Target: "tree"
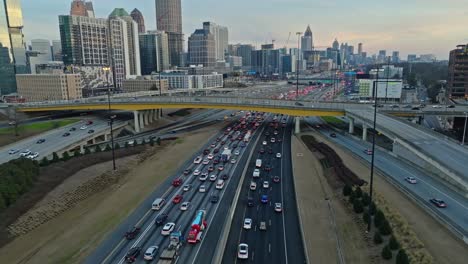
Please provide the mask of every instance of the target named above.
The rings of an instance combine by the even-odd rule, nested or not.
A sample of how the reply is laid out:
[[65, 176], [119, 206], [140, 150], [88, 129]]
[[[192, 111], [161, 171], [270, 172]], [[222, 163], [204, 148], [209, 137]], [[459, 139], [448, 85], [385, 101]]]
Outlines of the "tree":
[[347, 184], [343, 187], [343, 194], [345, 197], [350, 195], [352, 191], [352, 187]]
[[357, 187], [355, 191], [355, 194], [356, 198], [361, 198], [362, 196], [362, 191], [360, 187]]
[[43, 167], [48, 166], [50, 163], [47, 157], [43, 157], [40, 163], [40, 166]]
[[117, 150], [120, 149], [120, 146], [117, 142], [115, 145], [115, 149]]
[[392, 237], [390, 238], [388, 246], [389, 246], [391, 250], [396, 250], [400, 248], [400, 245], [396, 238], [394, 236], [390, 236]]
[[157, 145], [160, 146], [161, 144], [161, 139], [159, 136], [156, 141]]
[[364, 210], [363, 217], [363, 221], [367, 224], [369, 223], [370, 219], [370, 215], [367, 209], [365, 212]]
[[62, 158], [63, 161], [66, 161], [70, 159], [70, 155], [69, 155], [68, 151], [67, 151], [63, 153]]
[[95, 150], [96, 153], [102, 152], [102, 150], [100, 146], [98, 145], [96, 145]]
[[364, 209], [360, 200], [359, 199], [355, 199], [353, 203], [353, 208], [355, 213], [359, 214], [363, 212]]
[[112, 149], [110, 145], [108, 144], [107, 143], [105, 150], [106, 151], [111, 151]]
[[380, 227], [385, 219], [385, 217], [382, 211], [381, 211], [377, 209], [376, 213], [375, 214], [374, 220], [374, 224], [376, 227]]
[[383, 259], [388, 260], [392, 258], [392, 252], [388, 246], [389, 245], [385, 246], [382, 250], [382, 251], [381, 255]]
[[350, 203], [354, 203], [354, 201], [356, 198], [355, 192], [353, 191], [352, 190], [349, 196], [349, 198], [348, 198]]
[[377, 230], [374, 234], [373, 240], [376, 245], [378, 245], [382, 243], [383, 241], [383, 239], [379, 231]]
[[154, 84], [150, 87], [150, 91], [158, 91], [159, 90], [156, 84]]
[[385, 236], [390, 235], [392, 233], [392, 229], [388, 221], [389, 220], [384, 219], [380, 227], [379, 228], [380, 233]]
[[80, 149], [75, 149], [73, 156], [73, 157], [77, 157], [81, 156], [81, 152]]
[[404, 249], [400, 249], [398, 252], [397, 256], [396, 257], [396, 264], [408, 264], [410, 263], [407, 255]]
[[149, 142], [150, 146], [152, 146], [153, 148], [154, 144], [154, 139], [152, 138], [150, 138], [150, 144]]
[[85, 150], [84, 154], [87, 155], [91, 154], [91, 151], [89, 147], [86, 147], [84, 148]]
[[55, 152], [53, 152], [53, 157], [52, 162], [58, 162], [60, 159], [57, 153]]
[[127, 142], [126, 141], [124, 147], [127, 148], [129, 147], [129, 143]]
[[362, 196], [362, 200], [361, 198], [363, 206], [366, 207], [370, 204], [370, 196], [365, 192], [363, 192]]

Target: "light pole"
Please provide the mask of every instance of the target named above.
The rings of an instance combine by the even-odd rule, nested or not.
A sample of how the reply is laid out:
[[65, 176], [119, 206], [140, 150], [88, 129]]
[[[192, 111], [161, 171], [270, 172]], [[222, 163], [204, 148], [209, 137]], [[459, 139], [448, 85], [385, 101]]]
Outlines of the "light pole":
[[107, 77], [106, 79], [107, 85], [108, 105], [108, 109], [110, 128], [112, 152], [113, 168], [114, 172], [116, 169], [115, 154], [115, 150], [113, 132], [113, 120], [115, 116], [112, 116], [111, 113], [111, 108], [110, 91], [110, 87], [108, 78], [109, 78], [110, 67], [104, 67], [103, 69], [106, 73]]
[[298, 37], [298, 41], [297, 56], [298, 56], [296, 62], [297, 60], [296, 73], [296, 100], [300, 99], [299, 98], [298, 94], [299, 84], [299, 68], [300, 50], [300, 37], [302, 33], [300, 32], [296, 32], [296, 33]]
[[[389, 80], [390, 68], [390, 56], [388, 56], [387, 67], [386, 84], [385, 95], [385, 99], [384, 101], [386, 105], [387, 102], [387, 98], [388, 84]], [[377, 70], [377, 74], [378, 76], [378, 72]]]
[[465, 120], [463, 134], [462, 141], [461, 145], [464, 145], [465, 141], [465, 140], [467, 125], [468, 116], [468, 112], [464, 112], [465, 116]]

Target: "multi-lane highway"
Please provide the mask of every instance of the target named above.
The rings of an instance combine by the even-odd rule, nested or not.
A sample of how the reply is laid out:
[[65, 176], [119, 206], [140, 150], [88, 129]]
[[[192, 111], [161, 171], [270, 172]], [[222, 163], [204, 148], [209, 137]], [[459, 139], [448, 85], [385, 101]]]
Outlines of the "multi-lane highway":
[[[281, 127], [281, 119], [278, 128], [268, 127], [263, 133], [254, 151], [254, 155], [249, 163], [235, 212], [226, 246], [222, 263], [236, 263], [240, 262], [253, 263], [305, 263], [305, 255], [301, 236], [292, 175], [290, 146], [291, 136], [291, 122], [285, 116], [286, 127]], [[248, 244], [248, 260], [238, 260], [238, 247], [240, 243]], [[244, 220], [247, 218], [251, 219], [251, 229], [244, 228]], [[275, 212], [275, 203], [280, 203], [282, 207], [282, 212]], [[253, 176], [255, 169], [259, 169], [261, 174], [258, 178]], [[258, 159], [262, 160], [261, 168], [258, 168], [256, 163]], [[260, 230], [261, 221], [265, 224], [266, 230]], [[255, 190], [251, 189], [252, 181], [256, 184]], [[262, 202], [262, 198], [265, 194], [268, 200]], [[274, 181], [275, 176], [279, 177], [278, 183]], [[280, 158], [276, 157], [278, 153], [282, 154]], [[273, 144], [271, 138], [275, 139]], [[276, 130], [278, 134], [274, 135]]]
[[[419, 169], [409, 164], [398, 159], [384, 150], [378, 148], [375, 153], [375, 167], [387, 175], [388, 175], [393, 182], [402, 188], [418, 201], [419, 203], [438, 216], [453, 227], [460, 237], [464, 236], [468, 238], [468, 200], [449, 189], [443, 184], [435, 180]], [[329, 137], [330, 133], [335, 131], [329, 130], [326, 126], [322, 126], [317, 130], [320, 132], [330, 140], [346, 148], [364, 160], [370, 162], [371, 156], [364, 153], [364, 150], [370, 148], [370, 144], [356, 139], [350, 136], [346, 136], [341, 134], [337, 134], [336, 138]], [[439, 209], [428, 201], [433, 198], [443, 199], [448, 204], [447, 208]], [[313, 126], [324, 123], [318, 118], [314, 117], [310, 117], [305, 120]], [[413, 177], [417, 180], [417, 184], [411, 184], [404, 179], [407, 177]]]

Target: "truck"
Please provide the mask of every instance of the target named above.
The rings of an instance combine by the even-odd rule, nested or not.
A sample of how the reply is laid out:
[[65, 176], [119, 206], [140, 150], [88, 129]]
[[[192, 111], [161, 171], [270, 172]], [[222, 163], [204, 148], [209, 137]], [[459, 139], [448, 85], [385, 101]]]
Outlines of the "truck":
[[181, 232], [178, 231], [176, 232], [171, 233], [170, 238], [170, 243], [167, 248], [164, 249], [161, 254], [159, 258], [158, 264], [169, 264], [173, 263], [174, 259], [176, 259], [179, 254], [180, 249], [183, 244], [183, 237]]
[[195, 244], [200, 241], [201, 241], [203, 232], [207, 226], [206, 220], [205, 219], [206, 215], [206, 211], [204, 210], [199, 210], [196, 214], [196, 216], [194, 220], [191, 225], [191, 228], [188, 234], [187, 241], [187, 242], [191, 244]]
[[245, 135], [243, 140], [245, 141], [243, 142], [249, 142], [251, 135], [251, 131], [249, 130]]
[[226, 149], [222, 152], [221, 157], [221, 162], [222, 160], [225, 164], [226, 163], [230, 160], [232, 152], [230, 149]]

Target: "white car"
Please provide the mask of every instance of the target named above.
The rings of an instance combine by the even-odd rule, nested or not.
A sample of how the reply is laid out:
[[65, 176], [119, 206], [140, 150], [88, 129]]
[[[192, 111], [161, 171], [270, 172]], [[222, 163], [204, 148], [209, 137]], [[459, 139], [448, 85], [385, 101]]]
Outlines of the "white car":
[[275, 203], [275, 209], [274, 207], [275, 212], [282, 212], [282, 204], [280, 203]]
[[264, 181], [263, 183], [263, 187], [264, 189], [268, 189], [269, 187], [269, 182], [268, 181]]
[[413, 177], [406, 177], [405, 179], [408, 183], [412, 184], [416, 184], [417, 183], [417, 179]]
[[199, 178], [200, 181], [206, 181], [208, 177], [208, 173], [202, 173]]
[[201, 193], [205, 193], [206, 192], [206, 188], [205, 185], [201, 185], [199, 188], [199, 192]]
[[12, 150], [9, 150], [8, 154], [9, 152], [9, 155], [15, 154], [19, 152], [19, 150], [14, 149], [10, 149]]
[[257, 186], [255, 182], [251, 182], [250, 186], [250, 190], [255, 191], [256, 190], [256, 186]]
[[434, 105], [431, 107], [436, 108], [442, 108], [442, 106], [438, 105]]
[[234, 155], [238, 156], [239, 154], [240, 156], [240, 151], [238, 150], [237, 149], [234, 153]]
[[183, 202], [180, 207], [181, 212], [182, 211], [186, 211], [189, 207], [190, 205], [190, 202]]
[[282, 156], [282, 154], [281, 153], [277, 153], [276, 156], [276, 158], [281, 158]]
[[37, 152], [33, 153], [32, 153], [26, 157], [29, 159], [36, 159], [39, 155], [39, 153]]
[[240, 243], [242, 244], [239, 244], [238, 249], [238, 258], [241, 259], [248, 259], [248, 245], [244, 243]]
[[86, 130], [88, 127], [85, 125], [84, 125], [80, 127], [80, 130]]
[[157, 246], [152, 246], [148, 248], [144, 254], [144, 260], [148, 260], [149, 261], [153, 260], [156, 255], [156, 254], [158, 251], [159, 247]]
[[162, 235], [164, 236], [168, 236], [173, 231], [175, 227], [175, 223], [169, 222], [171, 223], [166, 223], [163, 228], [161, 232]]
[[21, 157], [26, 157], [31, 154], [31, 151], [28, 149], [24, 150], [18, 155]]
[[253, 177], [260, 177], [260, 170], [259, 169], [255, 169], [253, 173]]
[[204, 159], [202, 163], [204, 164], [202, 165], [208, 165], [210, 161], [211, 160], [206, 159], [205, 160]]
[[192, 185], [187, 185], [189, 184], [183, 186], [183, 191], [186, 192], [190, 190], [191, 186]]
[[197, 157], [196, 159], [195, 157], [194, 164], [200, 164], [202, 160], [202, 158], [201, 157]]
[[212, 160], [214, 157], [214, 155], [212, 154], [210, 154], [206, 157], [210, 160]]
[[194, 176], [197, 176], [201, 174], [201, 171], [197, 169], [197, 171], [196, 169], [193, 173]]
[[236, 159], [231, 159], [230, 163], [233, 164], [237, 163], [236, 162]]
[[276, 141], [276, 139], [275, 138], [271, 138], [270, 141], [271, 143], [275, 143]]
[[244, 221], [243, 228], [248, 230], [252, 228], [252, 219], [249, 218], [245, 218]]
[[263, 141], [262, 144], [263, 145], [267, 145], [267, 141]]
[[215, 180], [216, 182], [217, 177], [218, 176], [214, 174], [210, 176], [210, 181], [214, 182]]

